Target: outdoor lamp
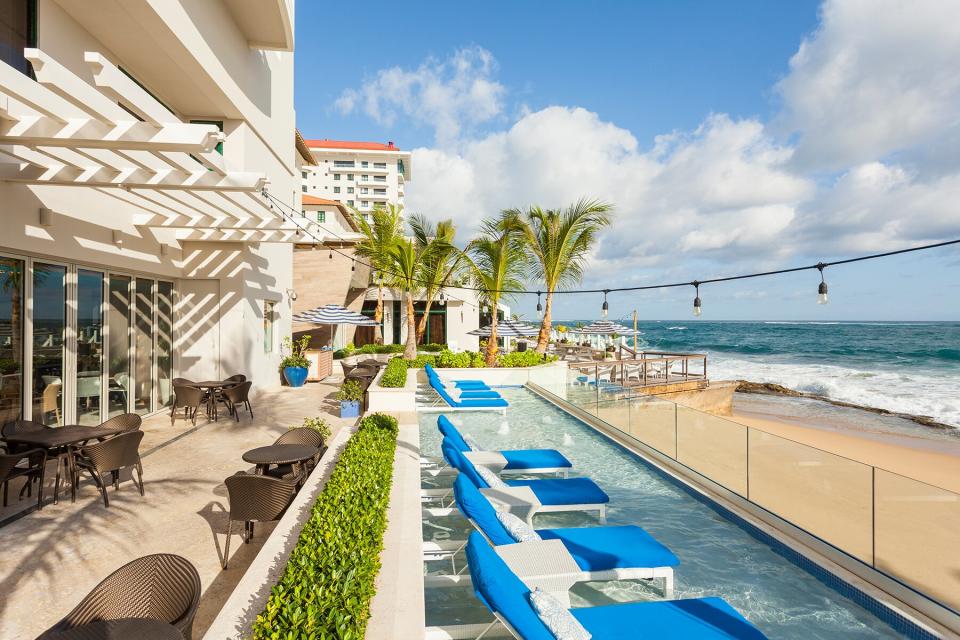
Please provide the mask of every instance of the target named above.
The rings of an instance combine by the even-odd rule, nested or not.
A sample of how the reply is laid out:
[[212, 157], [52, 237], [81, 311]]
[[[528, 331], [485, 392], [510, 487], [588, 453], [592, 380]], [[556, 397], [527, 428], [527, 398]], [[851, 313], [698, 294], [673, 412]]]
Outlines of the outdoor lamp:
[[607, 299], [608, 290], [604, 290], [604, 300], [602, 306], [602, 310], [601, 314], [604, 319], [608, 316], [609, 307]]
[[541, 302], [541, 293], [539, 290], [537, 293], [538, 299], [536, 308], [538, 319], [543, 319], [543, 308]]
[[821, 282], [818, 288], [818, 293], [817, 304], [824, 305], [828, 303], [828, 286], [824, 279], [823, 270], [826, 265], [820, 262], [817, 267], [820, 272], [821, 278]]
[[698, 317], [701, 316], [702, 311], [701, 306], [701, 300], [699, 296], [699, 282], [695, 281], [692, 283], [695, 287], [696, 291], [696, 296], [694, 300], [693, 309], [694, 316]]

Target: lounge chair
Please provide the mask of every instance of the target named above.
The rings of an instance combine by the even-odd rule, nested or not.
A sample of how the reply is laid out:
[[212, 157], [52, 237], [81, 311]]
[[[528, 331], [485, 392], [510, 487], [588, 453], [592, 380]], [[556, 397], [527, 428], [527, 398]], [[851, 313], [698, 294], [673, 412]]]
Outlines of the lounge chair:
[[[572, 467], [572, 463], [561, 453], [554, 449], [539, 449], [484, 451], [475, 451], [446, 415], [439, 415], [438, 420], [438, 427], [442, 434], [462, 453], [474, 453], [483, 455], [483, 465], [491, 468], [499, 473], [527, 473], [531, 474], [550, 473], [560, 473], [565, 476]], [[477, 464], [476, 456], [471, 456]]]
[[[663, 579], [664, 597], [673, 597], [674, 569], [680, 560], [666, 547], [637, 525], [538, 529], [534, 532], [543, 540], [559, 540], [566, 552], [552, 565], [560, 567], [560, 561], [567, 565], [574, 563], [580, 573], [574, 577], [576, 581], [637, 580]], [[501, 522], [492, 504], [462, 473], [454, 482], [454, 495], [457, 506], [466, 519], [494, 546], [520, 544]]]
[[[638, 602], [569, 609], [569, 614], [596, 640], [620, 640], [626, 638], [681, 638], [703, 640], [763, 640], [766, 636], [720, 597], [673, 600]], [[522, 640], [555, 640], [555, 636], [536, 612], [531, 602], [532, 591], [478, 532], [471, 532], [466, 551], [472, 585], [477, 596], [513, 636]]]
[[[451, 384], [458, 388], [474, 388], [489, 389], [489, 387], [484, 381], [477, 379], [463, 379], [453, 381]], [[424, 369], [428, 377], [434, 379], [440, 384], [444, 384], [442, 379], [433, 367], [429, 363], [425, 363]]]
[[509, 403], [501, 397], [491, 398], [475, 398], [465, 397], [458, 400], [454, 399], [446, 389], [439, 383], [431, 379], [430, 383], [432, 387], [449, 406], [454, 409], [504, 409], [509, 406]]
[[509, 511], [532, 524], [532, 517], [539, 513], [597, 511], [601, 520], [605, 522], [605, 510], [610, 497], [589, 478], [553, 478], [505, 480], [502, 486], [492, 487], [469, 459], [456, 448], [449, 439], [443, 438], [442, 451], [445, 460], [467, 478], [492, 502], [501, 510]]

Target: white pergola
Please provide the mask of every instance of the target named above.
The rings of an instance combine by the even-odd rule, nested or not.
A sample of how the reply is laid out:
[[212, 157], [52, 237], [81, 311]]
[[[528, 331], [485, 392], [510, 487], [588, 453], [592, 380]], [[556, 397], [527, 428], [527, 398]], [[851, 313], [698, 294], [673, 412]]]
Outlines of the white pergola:
[[[34, 70], [36, 82], [8, 65], [0, 64], [0, 181], [34, 185], [93, 188], [138, 210], [133, 223], [144, 230], [166, 230], [165, 235], [179, 241], [193, 240], [241, 242], [312, 242], [311, 237], [290, 221], [261, 194], [268, 186], [264, 174], [230, 170], [214, 147], [225, 138], [215, 125], [184, 122], [99, 52], [85, 52], [84, 61], [91, 69], [94, 85], [87, 82], [37, 48], [24, 51]], [[297, 222], [318, 237], [324, 237], [317, 224], [305, 218]]]

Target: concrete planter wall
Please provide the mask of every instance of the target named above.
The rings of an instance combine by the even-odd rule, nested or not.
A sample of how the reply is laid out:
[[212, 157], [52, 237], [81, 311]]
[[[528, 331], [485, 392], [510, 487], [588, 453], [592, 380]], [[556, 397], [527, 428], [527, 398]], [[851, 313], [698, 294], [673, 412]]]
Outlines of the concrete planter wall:
[[416, 412], [417, 377], [414, 373], [420, 370], [412, 369], [408, 370], [406, 384], [403, 388], [385, 388], [380, 386], [380, 381], [386, 369], [379, 372], [374, 380], [367, 390], [367, 412], [381, 412], [394, 414], [405, 412]]

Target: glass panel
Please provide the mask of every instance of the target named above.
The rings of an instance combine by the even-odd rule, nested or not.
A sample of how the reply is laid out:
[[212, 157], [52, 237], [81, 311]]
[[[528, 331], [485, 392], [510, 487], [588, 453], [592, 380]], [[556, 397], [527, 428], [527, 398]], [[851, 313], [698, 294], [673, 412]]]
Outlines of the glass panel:
[[23, 328], [23, 304], [24, 284], [23, 280], [24, 266], [23, 261], [9, 258], [0, 258], [0, 423], [18, 419], [22, 414]]
[[77, 273], [77, 343], [76, 380], [77, 424], [96, 425], [101, 424], [101, 381], [103, 370], [103, 329], [102, 316], [103, 294], [103, 273], [79, 269]]
[[35, 46], [35, 3], [23, 0], [12, 1], [3, 1], [0, 11], [0, 60], [26, 75], [30, 75], [32, 68], [23, 55], [24, 48]]
[[745, 497], [747, 496], [747, 428], [743, 425], [678, 405], [677, 410], [677, 460], [717, 483]]
[[32, 412], [33, 420], [50, 425], [62, 425], [62, 380], [64, 359], [65, 305], [65, 285], [66, 267], [35, 262], [33, 270], [33, 361]]
[[173, 296], [172, 282], [157, 281], [157, 365], [158, 387], [158, 406], [165, 407], [170, 405], [172, 401], [172, 330]]
[[598, 403], [596, 415], [600, 419], [612, 426], [626, 433], [630, 433], [629, 414], [629, 404], [624, 400], [615, 400], [613, 401], [602, 401]]
[[273, 331], [274, 323], [274, 302], [264, 302], [264, 315], [263, 319], [264, 341], [264, 353], [270, 353], [273, 351], [274, 339]]
[[639, 396], [629, 400], [630, 426], [630, 433], [640, 441], [668, 456], [675, 459], [677, 446], [676, 437], [676, 407], [674, 403], [647, 396]]
[[109, 326], [109, 400], [108, 413], [110, 417], [127, 412], [128, 400], [131, 390], [130, 362], [131, 294], [131, 277], [111, 275], [109, 286], [108, 320]]
[[153, 385], [153, 281], [148, 279], [136, 278], [136, 285], [134, 333], [135, 339], [135, 380], [136, 384], [135, 401], [135, 412], [141, 414], [150, 413]]
[[960, 531], [960, 495], [934, 486], [876, 468], [875, 487], [876, 512], [875, 529], [875, 560], [877, 568], [894, 576], [956, 610], [960, 610], [960, 557], [957, 550], [958, 531]]
[[811, 533], [869, 564], [873, 561], [872, 538], [872, 467], [843, 457], [755, 429], [749, 429], [749, 499]]

